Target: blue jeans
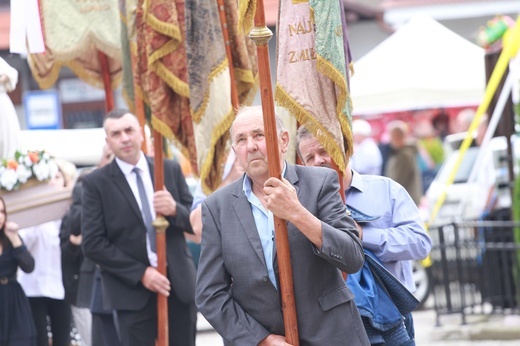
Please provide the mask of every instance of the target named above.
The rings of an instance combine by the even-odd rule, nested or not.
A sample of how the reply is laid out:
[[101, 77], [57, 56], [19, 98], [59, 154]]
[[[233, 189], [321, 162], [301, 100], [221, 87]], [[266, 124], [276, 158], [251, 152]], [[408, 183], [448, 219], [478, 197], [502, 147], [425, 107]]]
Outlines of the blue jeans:
[[410, 313], [404, 316], [405, 320], [404, 323], [410, 339], [415, 340], [414, 324], [413, 322], [412, 313]]

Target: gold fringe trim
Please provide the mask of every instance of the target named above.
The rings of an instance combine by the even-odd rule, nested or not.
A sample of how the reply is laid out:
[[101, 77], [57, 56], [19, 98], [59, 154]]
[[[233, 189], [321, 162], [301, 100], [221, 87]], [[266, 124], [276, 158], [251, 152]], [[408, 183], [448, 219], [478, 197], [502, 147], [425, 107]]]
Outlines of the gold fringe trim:
[[210, 150], [204, 161], [199, 169], [203, 192], [208, 195], [212, 192], [215, 191], [222, 181], [223, 165], [228, 158], [224, 156], [219, 157], [217, 163], [218, 171], [215, 175], [217, 179], [212, 182], [212, 186], [209, 185], [207, 179], [211, 171], [213, 165], [216, 145], [221, 140], [223, 136], [229, 136], [229, 129], [235, 117], [235, 111], [231, 109], [221, 122], [214, 127], [212, 134], [210, 145]]
[[317, 119], [299, 104], [285, 91], [281, 85], [277, 83], [275, 89], [275, 99], [277, 104], [289, 110], [296, 118], [298, 122], [306, 126], [317, 138], [334, 161], [338, 166], [340, 170], [344, 173], [347, 165], [345, 161], [346, 157], [343, 151], [335, 141], [333, 136], [326, 128], [321, 125]]
[[132, 55], [136, 58], [137, 58], [138, 54], [137, 45], [136, 41], [131, 41], [129, 40], [130, 51]]
[[235, 74], [235, 78], [238, 82], [237, 85], [237, 91], [239, 98], [240, 105], [251, 105], [253, 102], [259, 87], [258, 82], [258, 74], [255, 76], [251, 70], [244, 69], [236, 67], [234, 68]]
[[[341, 127], [341, 130], [344, 137], [345, 155], [348, 162], [353, 153], [353, 138], [351, 128], [351, 120], [347, 115], [343, 113], [343, 109], [346, 105], [348, 112], [352, 110], [350, 95], [346, 78], [330, 62], [321, 55], [317, 54], [316, 67], [317, 71], [332, 80], [339, 90], [336, 108], [336, 115]], [[314, 8], [310, 6], [310, 15], [312, 20], [315, 21], [315, 15]]]
[[[342, 132], [348, 145], [345, 148], [345, 154], [347, 158], [351, 158], [353, 151], [353, 140], [350, 128], [350, 120], [351, 121], [343, 111], [345, 106], [350, 107], [349, 96], [346, 78], [327, 60], [322, 56], [318, 54], [317, 57], [316, 66], [317, 70], [325, 76], [332, 80], [339, 90], [336, 108], [336, 115], [341, 125]], [[346, 118], [347, 122], [344, 122], [344, 118]]]
[[169, 40], [169, 41], [158, 49], [157, 49], [150, 54], [149, 53], [148, 60], [148, 66], [151, 66], [156, 63], [164, 57], [173, 52], [178, 48], [179, 44], [179, 42], [173, 40]]
[[[206, 109], [209, 102], [209, 94], [210, 88], [208, 87], [207, 91], [203, 97], [203, 101], [198, 109], [191, 111], [192, 115], [192, 119], [194, 123], [198, 124], [201, 120], [203, 115], [206, 113]], [[224, 58], [222, 62], [214, 69], [210, 73], [207, 82], [210, 86], [214, 78], [224, 72], [229, 66], [228, 58]], [[231, 105], [231, 100], [230, 103]]]
[[151, 67], [156, 74], [169, 85], [171, 89], [175, 91], [178, 94], [187, 98], [189, 98], [189, 88], [188, 84], [172, 73], [167, 69], [165, 65], [160, 62], [158, 62]]
[[191, 109], [191, 114], [192, 120], [195, 124], [199, 124], [206, 109], [209, 102], [209, 89], [208, 92], [204, 95], [203, 100], [198, 110]]
[[[73, 72], [79, 78], [88, 84], [95, 87], [100, 89], [104, 89], [103, 77], [100, 73], [99, 78], [98, 78], [90, 72], [90, 70], [84, 68], [83, 65], [74, 60], [75, 61], [69, 61], [64, 63], [64, 65], [70, 68]], [[122, 70], [116, 74], [111, 76], [111, 89], [116, 90], [121, 83], [122, 79]]]
[[[100, 89], [104, 89], [104, 84], [101, 74], [97, 78], [97, 73], [93, 73], [89, 70], [84, 68], [83, 65], [74, 60], [65, 62], [56, 60], [46, 76], [39, 75], [30, 54], [28, 61], [33, 76], [41, 89], [48, 89], [54, 86], [59, 76], [60, 71], [63, 66], [67, 67], [80, 79], [91, 86]], [[121, 83], [122, 77], [122, 71], [111, 77], [111, 89], [116, 90]]]
[[241, 105], [250, 106], [254, 101], [257, 92], [259, 88], [258, 77], [257, 75], [253, 84], [248, 84], [244, 85], [243, 83], [240, 83], [238, 87], [239, 99], [240, 97], [239, 101]]
[[38, 72], [34, 63], [33, 58], [30, 53], [28, 57], [29, 66], [31, 70], [33, 76], [36, 81], [41, 89], [48, 89], [52, 87], [55, 83], [59, 76], [59, 73], [62, 66], [61, 62], [55, 62], [50, 70], [46, 76], [41, 76]]
[[143, 8], [143, 15], [145, 19], [147, 24], [149, 25], [156, 31], [173, 38], [179, 42], [183, 41], [182, 40], [181, 31], [178, 26], [161, 21], [156, 17], [150, 14], [149, 13], [150, 4], [150, 0], [145, 0]]
[[135, 83], [133, 83], [134, 89], [134, 98], [137, 97], [138, 97], [142, 100], [146, 102], [145, 103], [149, 104], [148, 100], [145, 100], [144, 96], [143, 98], [143, 91], [141, 87]]
[[134, 97], [138, 96], [147, 106], [150, 106], [150, 102], [147, 96], [148, 95], [145, 95], [141, 87], [141, 86], [134, 84]]
[[107, 41], [103, 40], [98, 37], [94, 35], [94, 33], [89, 32], [83, 37], [77, 41], [77, 44], [66, 48], [67, 49], [62, 48], [58, 50], [53, 50], [54, 57], [59, 56], [59, 60], [63, 62], [76, 59], [83, 56], [94, 48], [104, 53], [108, 56], [114, 59], [120, 59], [121, 51], [121, 43], [118, 45], [112, 45]]
[[151, 119], [151, 124], [153, 129], [158, 131], [162, 136], [170, 140], [174, 140], [174, 135], [171, 129], [168, 125], [152, 114]]
[[256, 0], [239, 0], [238, 13], [238, 28], [242, 28], [244, 33], [249, 34], [249, 33], [253, 27], [257, 4]]
[[255, 76], [254, 76], [252, 71], [250, 70], [234, 67], [235, 77], [238, 80], [242, 82], [253, 84], [255, 81]]
[[172, 148], [168, 145], [164, 145], [165, 157], [167, 159], [173, 159], [173, 153]]

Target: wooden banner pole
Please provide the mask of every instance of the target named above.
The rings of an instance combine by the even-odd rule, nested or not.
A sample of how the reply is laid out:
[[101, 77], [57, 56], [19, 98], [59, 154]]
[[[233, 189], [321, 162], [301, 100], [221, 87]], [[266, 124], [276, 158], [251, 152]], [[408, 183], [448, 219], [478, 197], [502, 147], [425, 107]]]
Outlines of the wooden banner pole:
[[232, 106], [236, 113], [239, 105], [238, 93], [236, 85], [232, 53], [227, 21], [226, 16], [225, 8], [223, 0], [217, 0], [219, 10], [219, 14], [224, 40], [226, 51], [226, 55], [228, 60], [230, 73], [231, 83], [231, 100]]
[[111, 85], [111, 79], [109, 65], [108, 58], [104, 52], [98, 51], [98, 58], [100, 63], [103, 82], [105, 93], [105, 108], [106, 112], [113, 110], [115, 106], [114, 96]]
[[[163, 275], [167, 276], [166, 267], [166, 229], [169, 224], [163, 215], [157, 214], [153, 224], [156, 231], [156, 246], [157, 260], [158, 264], [157, 269]], [[158, 332], [157, 346], [167, 346], [169, 341], [168, 324], [168, 297], [164, 296], [161, 294], [157, 294]], [[164, 185], [164, 177], [163, 173], [164, 169], [163, 160], [163, 140], [162, 136], [157, 130], [153, 130], [154, 154], [154, 169], [155, 191], [162, 190]]]
[[[274, 106], [274, 102], [271, 79], [268, 44], [272, 34], [271, 30], [266, 26], [263, 0], [257, 0], [257, 6], [254, 23], [254, 27], [249, 36], [255, 43], [257, 47], [257, 53], [262, 107], [267, 149], [267, 157], [269, 164], [269, 173], [271, 177], [276, 177], [281, 180], [281, 171], [278, 145]], [[290, 257], [290, 251], [287, 230], [286, 221], [275, 217], [274, 219], [276, 247], [278, 260], [280, 283], [280, 288], [285, 330], [285, 338], [288, 343], [295, 346], [299, 345], [298, 331], [296, 309], [293, 287], [292, 267]]]

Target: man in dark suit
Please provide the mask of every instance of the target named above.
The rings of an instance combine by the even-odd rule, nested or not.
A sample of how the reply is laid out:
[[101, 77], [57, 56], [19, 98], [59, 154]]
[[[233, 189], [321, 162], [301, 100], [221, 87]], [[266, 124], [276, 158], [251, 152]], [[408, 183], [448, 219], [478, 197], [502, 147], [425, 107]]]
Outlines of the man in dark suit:
[[352, 294], [345, 284], [341, 272], [354, 273], [362, 267], [365, 258], [354, 221], [348, 217], [339, 193], [337, 173], [327, 168], [294, 166], [283, 161], [283, 154], [287, 151], [289, 136], [281, 121], [277, 120], [278, 144], [283, 180], [269, 177], [262, 111], [259, 106], [240, 110], [231, 128], [232, 147], [246, 174], [240, 179], [220, 189], [208, 197], [202, 205], [202, 246], [197, 278], [196, 301], [200, 311], [224, 339], [225, 345], [286, 345], [276, 262], [273, 246], [273, 215], [287, 221], [300, 345], [370, 345], [359, 314], [354, 302]]
[[[86, 176], [83, 181], [82, 222], [83, 241], [82, 245], [85, 255], [101, 267], [105, 299], [117, 313], [122, 343], [126, 346], [154, 346], [157, 333], [157, 294], [168, 296], [169, 324], [169, 344], [195, 346], [196, 324], [196, 309], [194, 301], [195, 267], [183, 233], [192, 231], [189, 219], [192, 198], [179, 164], [169, 160], [164, 161], [164, 189], [153, 192], [153, 160], [145, 156], [141, 149], [143, 134], [137, 118], [126, 110], [114, 110], [107, 114], [104, 121], [107, 142], [116, 157], [114, 161]], [[156, 270], [155, 236], [150, 224], [155, 212], [164, 215], [169, 223], [166, 233], [167, 267], [167, 277]]]
[[[82, 181], [85, 175], [93, 171], [93, 169], [84, 169], [77, 180], [73, 190], [72, 199], [72, 204], [62, 220], [60, 232], [60, 242], [62, 253], [62, 266], [63, 282], [65, 290], [65, 298], [70, 300], [75, 324], [81, 337], [81, 346], [117, 346], [121, 345], [114, 319], [114, 312], [110, 309], [105, 309], [103, 302], [101, 280], [99, 267], [88, 258], [84, 257], [81, 249], [82, 237], [81, 230], [82, 196], [83, 192]], [[97, 168], [102, 167], [111, 162], [114, 156], [107, 143], [103, 148], [102, 157]], [[81, 311], [88, 316], [80, 315], [78, 319], [77, 309]]]

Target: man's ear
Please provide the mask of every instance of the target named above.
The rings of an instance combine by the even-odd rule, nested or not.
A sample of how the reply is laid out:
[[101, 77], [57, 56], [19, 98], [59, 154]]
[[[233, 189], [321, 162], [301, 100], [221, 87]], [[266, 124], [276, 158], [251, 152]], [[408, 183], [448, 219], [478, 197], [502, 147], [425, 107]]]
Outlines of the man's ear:
[[281, 149], [282, 153], [285, 153], [287, 151], [289, 143], [290, 140], [288, 131], [284, 130], [280, 135], [280, 141]]

